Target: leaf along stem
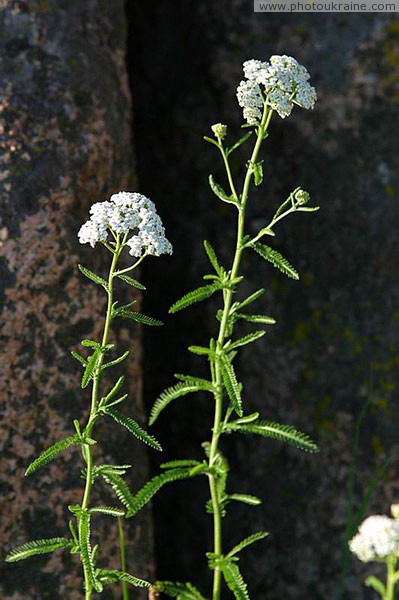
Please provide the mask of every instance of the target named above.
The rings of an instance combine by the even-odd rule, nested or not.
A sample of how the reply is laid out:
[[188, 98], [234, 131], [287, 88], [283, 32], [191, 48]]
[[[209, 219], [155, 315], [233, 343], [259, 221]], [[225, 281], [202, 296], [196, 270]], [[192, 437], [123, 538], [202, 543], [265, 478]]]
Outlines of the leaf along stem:
[[[214, 394], [215, 402], [214, 422], [209, 457], [209, 468], [213, 466], [218, 455], [218, 444], [221, 433], [223, 420], [223, 395], [222, 356], [227, 330], [228, 319], [232, 303], [233, 284], [223, 291], [223, 299], [224, 303], [221, 321], [217, 340], [215, 357], [211, 359], [211, 371], [216, 390]], [[236, 246], [232, 267], [229, 278], [229, 283], [237, 279], [244, 245], [245, 213], [251, 181], [254, 173], [253, 165], [255, 164], [271, 118], [273, 110], [265, 104], [262, 120], [258, 128], [257, 137], [245, 176], [238, 214]], [[210, 492], [212, 505], [214, 534], [214, 555], [222, 556], [222, 527], [221, 498], [218, 497], [217, 482], [216, 476], [210, 473], [209, 480]], [[220, 600], [221, 592], [221, 567], [216, 566], [214, 571], [212, 600]], [[219, 146], [223, 159], [232, 193], [237, 197], [228, 161], [222, 146]]]

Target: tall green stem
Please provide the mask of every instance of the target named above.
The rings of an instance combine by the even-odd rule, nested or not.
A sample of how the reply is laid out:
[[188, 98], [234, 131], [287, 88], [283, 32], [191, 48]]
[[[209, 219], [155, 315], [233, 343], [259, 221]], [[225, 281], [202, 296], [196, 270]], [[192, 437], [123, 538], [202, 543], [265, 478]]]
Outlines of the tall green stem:
[[395, 570], [396, 562], [396, 558], [392, 557], [387, 558], [387, 576], [386, 593], [385, 600], [395, 600], [395, 585], [397, 580]]
[[[225, 152], [221, 149], [231, 189], [239, 206], [237, 225], [237, 232], [235, 252], [229, 279], [231, 283], [238, 275], [243, 249], [243, 243], [245, 224], [245, 215], [250, 185], [253, 175], [253, 166], [257, 159], [273, 111], [265, 105], [263, 116], [258, 132], [257, 139], [249, 162], [243, 186], [241, 198], [236, 195], [229, 165]], [[216, 354], [213, 367], [215, 375], [214, 381], [216, 389], [214, 396], [215, 400], [215, 410], [209, 458], [209, 468], [213, 466], [218, 454], [218, 444], [220, 436], [223, 417], [223, 388], [221, 362], [221, 355], [225, 341], [227, 324], [232, 302], [233, 291], [232, 286], [223, 293], [224, 303], [223, 310], [216, 347]], [[210, 491], [213, 513], [214, 541], [214, 554], [218, 556], [222, 555], [222, 518], [216, 480], [215, 476], [211, 474], [209, 478]], [[217, 565], [214, 571], [212, 600], [220, 600], [221, 592], [221, 571]]]
[[[110, 327], [112, 320], [113, 290], [113, 278], [115, 273], [117, 262], [123, 247], [118, 237], [115, 249], [113, 252], [113, 257], [109, 272], [107, 291], [108, 300], [102, 342], [102, 347], [106, 346], [108, 342]], [[93, 379], [90, 415], [84, 432], [90, 437], [94, 425], [97, 419], [98, 398], [101, 370], [104, 354], [101, 352], [96, 367], [93, 373]], [[91, 446], [85, 445], [83, 448], [83, 456], [86, 463], [86, 477], [85, 488], [81, 508], [85, 510], [89, 508], [93, 479], [93, 459]], [[85, 592], [85, 600], [91, 600], [93, 590], [89, 575], [84, 566]], [[79, 536], [80, 534], [80, 526], [79, 528]]]

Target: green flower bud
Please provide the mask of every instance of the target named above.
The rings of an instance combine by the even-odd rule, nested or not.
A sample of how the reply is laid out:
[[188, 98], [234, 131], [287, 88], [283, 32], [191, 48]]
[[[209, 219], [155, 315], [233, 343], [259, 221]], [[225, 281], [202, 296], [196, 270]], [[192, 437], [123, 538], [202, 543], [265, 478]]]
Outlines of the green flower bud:
[[211, 126], [211, 129], [217, 139], [222, 140], [226, 137], [227, 131], [227, 125], [221, 124], [222, 123], [218, 123]]

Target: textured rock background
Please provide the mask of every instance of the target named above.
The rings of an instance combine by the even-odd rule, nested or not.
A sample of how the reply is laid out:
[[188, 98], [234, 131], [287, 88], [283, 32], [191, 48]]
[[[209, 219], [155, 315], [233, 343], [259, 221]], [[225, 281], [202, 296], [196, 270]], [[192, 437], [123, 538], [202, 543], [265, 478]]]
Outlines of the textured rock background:
[[[262, 284], [269, 290], [258, 306], [278, 319], [278, 325], [256, 345], [242, 351], [240, 366], [249, 410], [260, 410], [265, 417], [295, 424], [315, 437], [321, 448], [319, 456], [308, 456], [268, 441], [231, 439], [227, 448], [233, 471], [231, 489], [256, 493], [265, 499], [262, 508], [231, 508], [225, 524], [231, 544], [254, 531], [265, 528], [272, 533], [269, 539], [241, 556], [252, 599], [338, 599], [347, 503], [346, 489], [351, 470], [355, 420], [368, 398], [370, 402], [360, 430], [360, 448], [355, 466], [355, 510], [359, 508], [369, 486], [398, 443], [397, 379], [398, 305], [398, 180], [399, 22], [396, 15], [369, 14], [253, 15], [250, 0], [199, 2], [152, 0], [145, 3], [129, 1], [131, 73], [135, 92], [135, 130], [141, 189], [156, 201], [164, 203], [167, 229], [176, 251], [167, 269], [158, 264], [147, 267], [146, 278], [160, 290], [159, 298], [145, 301], [153, 312], [161, 300], [167, 305], [200, 282], [207, 267], [201, 240], [207, 237], [226, 259], [232, 253], [231, 213], [217, 202], [207, 186], [207, 174], [223, 175], [212, 147], [201, 141], [213, 122], [227, 122], [235, 134], [242, 119], [234, 97], [244, 59], [265, 59], [274, 53], [289, 53], [307, 66], [320, 96], [314, 113], [297, 109], [285, 123], [276, 117], [264, 152], [266, 181], [253, 199], [251, 219], [254, 230], [266, 222], [275, 205], [300, 183], [323, 209], [313, 216], [300, 215], [284, 222], [273, 244], [297, 266], [303, 276], [300, 282], [289, 281], [254, 255], [244, 263], [249, 291]], [[155, 503], [156, 536], [160, 578], [193, 579], [206, 593], [205, 529], [209, 521], [202, 508], [207, 492], [204, 481], [182, 482], [162, 492]], [[205, 366], [183, 349], [190, 343], [202, 343], [215, 329], [214, 304], [209, 302], [171, 318], [161, 334], [146, 337], [146, 397], [149, 404], [177, 372], [201, 373]], [[180, 399], [160, 421], [156, 431], [167, 449], [168, 457], [200, 457], [200, 442], [208, 436], [211, 409], [205, 399]], [[396, 455], [378, 481], [367, 511], [386, 512], [399, 494]], [[370, 569], [351, 559], [343, 598], [372, 598], [361, 582]]]
[[[29, 540], [64, 534], [67, 522], [67, 505], [79, 501], [83, 489], [79, 476], [80, 461], [77, 453], [69, 452], [27, 480], [23, 478], [24, 470], [35, 454], [72, 431], [72, 418], [83, 419], [89, 404], [89, 393], [79, 393], [79, 367], [69, 353], [83, 337], [99, 336], [103, 326], [104, 295], [77, 272], [76, 265], [79, 260], [101, 274], [108, 269], [108, 257], [78, 244], [76, 233], [93, 201], [134, 185], [130, 130], [131, 107], [125, 67], [125, 19], [123, 1], [89, 0], [32, 0], [28, 1], [1, 1], [0, 45], [1, 93], [0, 109], [1, 157], [1, 280], [0, 363], [2, 528], [0, 532], [2, 557], [14, 546]], [[49, 558], [44, 557], [10, 565], [1, 564], [1, 597], [17, 599], [80, 598], [80, 564], [59, 552]], [[108, 441], [103, 450], [107, 462], [134, 462], [131, 484], [139, 486], [146, 477], [147, 463], [143, 447], [123, 435], [120, 429], [111, 425], [98, 428], [99, 436]], [[147, 511], [129, 529], [129, 570], [151, 577], [151, 525]], [[117, 332], [121, 345], [130, 346], [131, 411], [142, 419], [140, 365], [140, 342], [134, 327], [128, 331], [123, 327]], [[104, 564], [119, 565], [116, 533], [108, 519], [97, 524]]]

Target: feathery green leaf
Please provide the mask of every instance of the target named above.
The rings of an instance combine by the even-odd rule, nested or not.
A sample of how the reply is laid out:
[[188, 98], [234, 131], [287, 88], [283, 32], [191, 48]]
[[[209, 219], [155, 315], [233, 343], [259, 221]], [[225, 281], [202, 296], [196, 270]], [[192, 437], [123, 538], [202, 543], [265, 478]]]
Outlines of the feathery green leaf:
[[155, 422], [159, 415], [169, 404], [169, 403], [178, 398], [187, 394], [204, 390], [211, 391], [213, 390], [212, 384], [208, 385], [197, 383], [187, 383], [183, 382], [175, 385], [164, 390], [155, 402], [151, 410], [149, 424], [151, 425]]
[[112, 488], [120, 501], [127, 509], [127, 515], [132, 508], [133, 508], [134, 504], [134, 500], [133, 495], [130, 490], [128, 486], [117, 472], [110, 470], [104, 470], [104, 469], [99, 473], [103, 478]]
[[259, 532], [249, 536], [240, 542], [240, 543], [233, 547], [233, 549], [229, 552], [227, 556], [231, 557], [238, 553], [243, 549], [247, 547], [257, 541], [263, 539], [269, 535], [269, 533], [267, 532]]
[[55, 458], [59, 454], [74, 445], [78, 445], [82, 443], [82, 439], [78, 434], [60, 440], [52, 445], [48, 448], [37, 458], [30, 464], [26, 470], [25, 475], [27, 476], [31, 474], [35, 471], [43, 466]]
[[150, 583], [144, 580], [135, 577], [126, 572], [120, 571], [114, 569], [112, 570], [100, 570], [98, 576], [98, 577], [102, 584], [106, 585], [120, 581], [126, 582], [136, 587], [143, 587], [148, 588], [152, 585]]
[[186, 468], [180, 468], [178, 469], [172, 469], [158, 475], [145, 484], [132, 499], [132, 503], [128, 510], [127, 515], [128, 518], [133, 516], [141, 510], [165, 484], [182, 479], [186, 479], [191, 477], [190, 469]]
[[223, 189], [220, 184], [217, 183], [212, 175], [209, 175], [209, 184], [214, 194], [220, 199], [225, 202], [233, 204], [237, 206], [237, 202], [233, 195], [228, 195]]
[[261, 330], [247, 335], [231, 343], [228, 347], [228, 351], [232, 350], [232, 349], [240, 347], [253, 342], [259, 339], [264, 336], [265, 332], [265, 331]]
[[233, 593], [236, 599], [237, 600], [250, 600], [247, 589], [247, 587], [243, 579], [239, 569], [237, 565], [230, 561], [221, 561], [220, 566], [223, 575], [226, 583], [228, 587]]
[[130, 352], [131, 351], [127, 350], [121, 356], [114, 360], [107, 363], [102, 366], [102, 370], [116, 365], [120, 363], [124, 360], [126, 359]]
[[252, 129], [251, 131], [246, 132], [241, 138], [240, 136], [239, 140], [229, 148], [226, 149], [227, 156], [229, 155], [249, 139], [253, 133]]
[[242, 319], [252, 323], [262, 323], [272, 325], [276, 323], [276, 320], [272, 317], [265, 315], [246, 314], [240, 313], [236, 313], [235, 316], [238, 319]]
[[71, 541], [65, 538], [58, 537], [54, 538], [37, 540], [28, 542], [12, 550], [5, 558], [6, 562], [15, 562], [33, 556], [52, 552], [60, 548], [69, 548], [71, 545]]
[[110, 400], [116, 395], [123, 385], [125, 378], [124, 376], [121, 376], [114, 385], [105, 397], [103, 398], [104, 404], [107, 404], [109, 400]]
[[243, 416], [241, 395], [240, 391], [240, 387], [237, 381], [234, 369], [231, 363], [226, 355], [222, 354], [220, 357], [222, 370], [222, 374], [224, 385], [233, 407], [238, 416]]
[[206, 600], [202, 595], [197, 588], [196, 588], [190, 583], [185, 583], [165, 581], [158, 581], [154, 586], [155, 592], [162, 592], [168, 596], [180, 600]]
[[210, 349], [210, 348], [194, 345], [188, 347], [188, 350], [192, 353], [198, 355], [205, 355], [210, 356], [208, 355], [213, 355], [213, 353]]
[[299, 275], [292, 265], [277, 251], [259, 242], [255, 242], [248, 245], [252, 248], [263, 258], [268, 261], [274, 266], [289, 277], [298, 281]]
[[135, 279], [127, 275], [123, 274], [118, 274], [117, 277], [132, 286], [138, 289], [142, 290], [146, 290], [145, 286]]
[[95, 591], [102, 592], [103, 588], [102, 584], [96, 578], [95, 567], [92, 550], [90, 542], [90, 513], [86, 510], [82, 510], [79, 516], [79, 529], [80, 551], [81, 560], [86, 574]]
[[256, 291], [242, 301], [238, 303], [237, 308], [238, 309], [240, 309], [249, 304], [253, 302], [263, 295], [265, 291], [263, 288]]
[[96, 513], [105, 514], [116, 517], [121, 517], [125, 515], [125, 511], [123, 510], [112, 507], [106, 506], [99, 506], [90, 509], [90, 514]]
[[318, 449], [315, 443], [311, 440], [307, 434], [300, 432], [292, 426], [288, 425], [284, 425], [269, 421], [258, 421], [248, 424], [239, 424], [231, 423], [226, 426], [226, 430], [236, 430], [245, 433], [252, 433], [276, 439], [280, 441], [286, 442], [300, 449], [311, 452], [318, 452]]
[[143, 314], [137, 312], [127, 311], [122, 309], [118, 309], [114, 314], [119, 317], [127, 318], [140, 323], [151, 326], [162, 326], [163, 322]]
[[131, 433], [137, 438], [141, 441], [147, 444], [157, 450], [161, 451], [163, 449], [159, 443], [153, 436], [149, 434], [143, 429], [140, 426], [135, 420], [130, 417], [126, 416], [114, 409], [110, 408], [105, 408], [103, 412], [108, 415], [112, 417], [115, 421], [123, 426]]
[[87, 360], [77, 352], [75, 351], [71, 351], [71, 355], [79, 362], [84, 366], [88, 365], [87, 364]]
[[211, 264], [214, 268], [216, 272], [219, 276], [222, 272], [222, 269], [219, 263], [215, 252], [213, 248], [210, 243], [206, 240], [204, 240], [204, 247]]
[[180, 299], [173, 304], [169, 310], [169, 313], [175, 313], [186, 308], [191, 305], [198, 302], [205, 300], [211, 296], [220, 289], [218, 285], [212, 284], [210, 285], [202, 286], [186, 294]]
[[179, 468], [183, 467], [187, 467], [191, 469], [192, 467], [197, 466], [201, 464], [199, 461], [187, 459], [182, 459], [180, 460], [175, 460], [166, 462], [161, 464], [160, 467], [163, 469]]
[[92, 281], [102, 286], [107, 290], [108, 290], [108, 283], [102, 278], [87, 268], [80, 264], [78, 264], [78, 268], [82, 274]]
[[262, 500], [255, 496], [246, 494], [229, 494], [227, 498], [230, 501], [235, 501], [254, 506], [260, 505], [262, 502]]
[[99, 358], [101, 354], [101, 349], [97, 347], [89, 357], [82, 377], [81, 386], [83, 388], [87, 387], [88, 384], [96, 367]]

